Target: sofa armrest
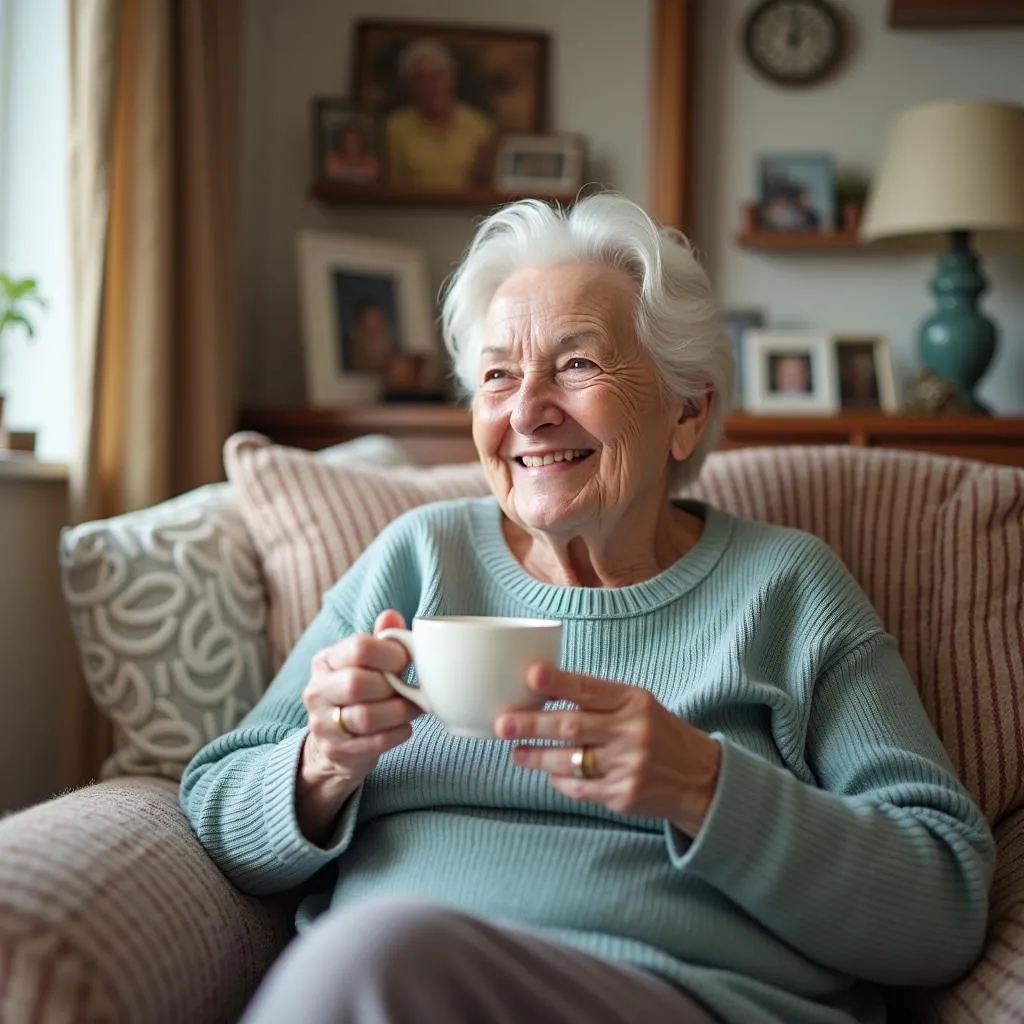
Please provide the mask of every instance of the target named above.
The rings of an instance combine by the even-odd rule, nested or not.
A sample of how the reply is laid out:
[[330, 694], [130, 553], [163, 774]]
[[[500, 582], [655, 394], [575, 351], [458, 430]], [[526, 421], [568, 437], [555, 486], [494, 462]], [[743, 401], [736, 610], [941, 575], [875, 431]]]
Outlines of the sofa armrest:
[[260, 978], [291, 936], [295, 901], [257, 899], [242, 894], [228, 882], [201, 848], [178, 806], [176, 785], [164, 779], [140, 779], [103, 781], [0, 820], [0, 1019], [7, 1024], [81, 1024], [134, 1022], [216, 1024], [236, 1020]]
[[1019, 1024], [1024, 1003], [1024, 809], [1008, 815], [994, 831], [998, 850], [986, 944], [981, 958], [969, 974], [947, 989], [915, 999], [914, 1018], [936, 1024], [1011, 1024]]

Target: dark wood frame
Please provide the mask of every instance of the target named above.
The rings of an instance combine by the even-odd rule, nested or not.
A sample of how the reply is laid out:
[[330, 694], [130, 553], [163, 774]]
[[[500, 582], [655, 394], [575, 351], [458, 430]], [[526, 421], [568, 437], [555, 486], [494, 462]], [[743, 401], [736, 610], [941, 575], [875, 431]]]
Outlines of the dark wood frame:
[[978, 0], [960, 0], [956, 2], [937, 0], [890, 0], [888, 22], [891, 27], [903, 29], [930, 28], [997, 27], [1024, 24], [1024, 0], [989, 0], [985, 3]]
[[379, 180], [375, 182], [355, 183], [341, 182], [342, 185], [359, 187], [367, 185], [379, 186], [386, 177], [387, 170], [386, 151], [380, 119], [378, 114], [366, 106], [342, 97], [319, 96], [313, 98], [310, 104], [310, 118], [313, 179], [337, 183], [325, 173], [326, 149], [323, 128], [323, 112], [331, 109], [365, 114], [373, 120], [375, 150], [378, 160]]
[[492, 37], [509, 42], [528, 42], [538, 47], [540, 70], [532, 127], [521, 130], [526, 133], [537, 134], [546, 132], [549, 79], [550, 41], [547, 33], [440, 22], [419, 22], [394, 19], [360, 19], [355, 24], [355, 49], [350, 95], [356, 103], [366, 102], [360, 91], [367, 70], [365, 40], [369, 32], [382, 29], [407, 31], [424, 36], [462, 37], [467, 43], [473, 37]]
[[696, 70], [695, 64], [698, 4], [699, 0], [654, 0], [652, 34], [653, 38], [649, 156], [651, 170], [648, 210], [659, 223], [679, 228], [690, 236], [693, 228], [693, 141], [695, 124]]

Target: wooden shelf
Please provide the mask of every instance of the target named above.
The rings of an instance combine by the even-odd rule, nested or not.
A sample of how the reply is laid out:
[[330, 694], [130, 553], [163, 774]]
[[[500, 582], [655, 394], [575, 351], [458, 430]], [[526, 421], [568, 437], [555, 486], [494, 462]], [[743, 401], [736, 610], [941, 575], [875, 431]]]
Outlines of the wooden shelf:
[[742, 233], [736, 236], [736, 244], [743, 248], [782, 251], [810, 251], [841, 250], [854, 251], [864, 249], [863, 244], [856, 233], [848, 232], [827, 233], [823, 232], [787, 232], [755, 231]]
[[[905, 415], [868, 411], [842, 413], [836, 416], [731, 414], [725, 420], [719, 450], [768, 445], [847, 445], [917, 450], [1024, 467], [1024, 418], [995, 417], [979, 415]], [[470, 431], [471, 421], [468, 409], [444, 404], [393, 404], [340, 409], [260, 407], [242, 409], [239, 427], [265, 434], [277, 443], [315, 450], [366, 434], [384, 433], [398, 440], [418, 462], [429, 463], [470, 460], [476, 457]]]
[[310, 198], [329, 205], [376, 205], [458, 207], [495, 207], [521, 198], [536, 198], [548, 202], [556, 202], [567, 205], [575, 201], [576, 193], [554, 194], [511, 193], [484, 186], [479, 186], [464, 190], [427, 190], [378, 184], [357, 185], [320, 178], [312, 183], [308, 193]]

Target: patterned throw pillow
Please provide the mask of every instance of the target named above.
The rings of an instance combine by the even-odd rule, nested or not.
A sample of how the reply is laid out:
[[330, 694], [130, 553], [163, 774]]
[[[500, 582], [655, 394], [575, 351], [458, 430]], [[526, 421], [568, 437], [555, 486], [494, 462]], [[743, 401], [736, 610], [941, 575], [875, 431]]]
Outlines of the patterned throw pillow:
[[[206, 486], [146, 510], [66, 529], [61, 540], [62, 586], [70, 611], [86, 681], [95, 702], [114, 727], [115, 752], [104, 765], [103, 777], [141, 773], [178, 779], [186, 763], [202, 745], [233, 727], [259, 698], [272, 675], [266, 629], [266, 596], [258, 556], [239, 510], [235, 490], [229, 483]], [[323, 467], [355, 460], [395, 466], [408, 463], [404, 451], [391, 438], [369, 437], [321, 452], [316, 458]]]
[[442, 466], [389, 468], [363, 465], [330, 466], [307, 451], [273, 445], [267, 438], [255, 433], [240, 433], [229, 439], [225, 447], [225, 464], [229, 479], [237, 490], [240, 509], [258, 551], [269, 598], [268, 630], [273, 664], [278, 667], [320, 609], [322, 597], [388, 523], [407, 510], [428, 502], [490, 493], [478, 462]]

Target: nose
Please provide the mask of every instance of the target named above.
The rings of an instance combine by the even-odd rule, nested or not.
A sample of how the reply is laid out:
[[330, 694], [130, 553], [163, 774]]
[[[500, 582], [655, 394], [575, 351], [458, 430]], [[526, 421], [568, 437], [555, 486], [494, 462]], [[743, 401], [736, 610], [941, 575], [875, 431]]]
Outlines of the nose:
[[527, 376], [524, 380], [516, 396], [515, 404], [510, 419], [510, 424], [515, 431], [521, 435], [530, 435], [538, 433], [545, 427], [560, 425], [566, 417], [557, 402], [552, 382]]

